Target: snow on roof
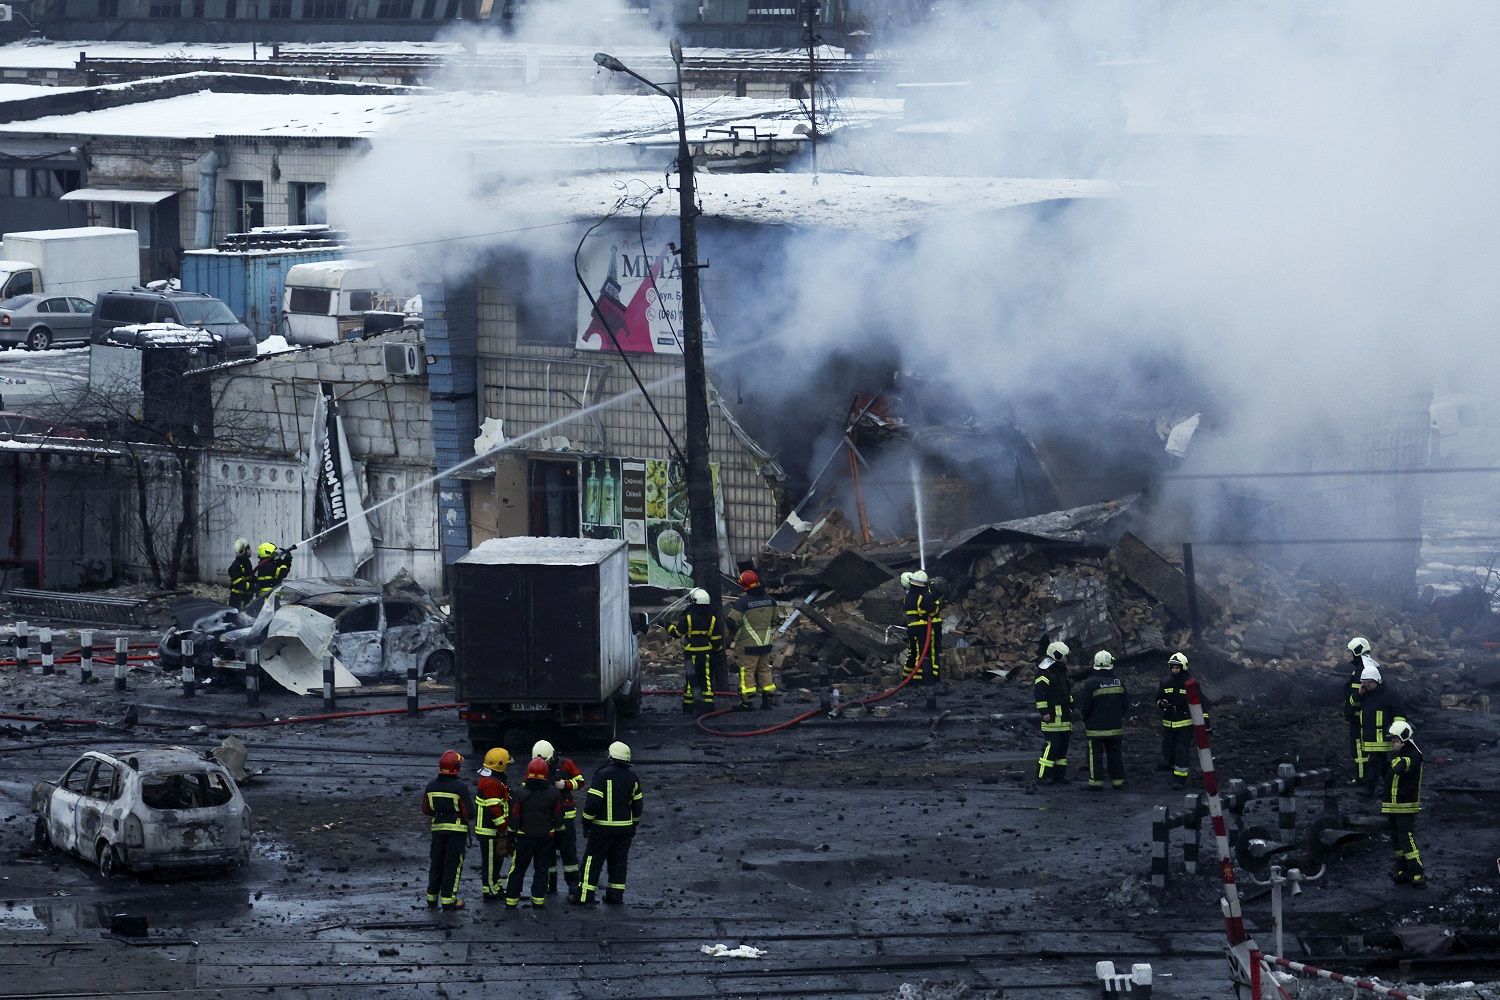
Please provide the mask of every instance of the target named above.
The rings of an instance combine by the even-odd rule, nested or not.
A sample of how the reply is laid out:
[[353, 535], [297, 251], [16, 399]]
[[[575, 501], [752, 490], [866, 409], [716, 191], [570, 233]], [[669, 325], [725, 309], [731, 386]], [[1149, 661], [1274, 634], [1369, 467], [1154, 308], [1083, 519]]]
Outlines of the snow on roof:
[[[704, 217], [758, 224], [840, 229], [890, 240], [902, 239], [950, 215], [966, 215], [1054, 201], [1116, 197], [1120, 193], [1116, 183], [1093, 180], [977, 177], [896, 177], [824, 173], [815, 178], [809, 173], [698, 173], [696, 180]], [[515, 186], [490, 200], [491, 206], [528, 223], [545, 218], [602, 218], [618, 201], [624, 187], [640, 175], [612, 172], [577, 176], [558, 181]], [[675, 199], [656, 199], [652, 210], [674, 215]]]
[[130, 236], [139, 239], [136, 230], [97, 226], [95, 227], [79, 227], [32, 231], [7, 232], [5, 239], [20, 239], [30, 241], [68, 241], [78, 239], [90, 239], [102, 236]]
[[285, 281], [287, 285], [315, 288], [341, 288], [346, 279], [361, 272], [368, 272], [375, 281], [379, 282], [377, 265], [373, 261], [355, 260], [323, 260], [295, 264], [287, 269]]
[[495, 565], [591, 565], [603, 562], [626, 544], [620, 540], [606, 540], [579, 538], [519, 536], [486, 540], [459, 559], [459, 563]]
[[82, 89], [78, 87], [69, 87], [11, 83], [0, 83], [0, 102], [61, 94]]
[[[207, 91], [132, 104], [0, 124], [0, 133], [201, 138], [241, 135], [322, 138], [371, 138], [381, 132], [405, 129], [471, 143], [565, 142], [571, 143], [675, 141], [675, 121], [670, 102], [661, 96], [534, 96], [492, 92], [429, 92], [413, 94], [266, 94], [220, 93]], [[793, 138], [796, 126], [806, 121], [805, 109], [795, 99], [721, 98], [687, 99], [688, 136], [696, 140], [706, 138], [708, 128], [754, 127], [759, 137]], [[868, 124], [901, 114], [902, 101], [848, 98], [840, 103], [846, 125]]]
[[[28, 39], [0, 46], [0, 68], [60, 69], [74, 67], [81, 51], [90, 59], [146, 59], [184, 61], [251, 61], [251, 43], [157, 43], [89, 40], [59, 41]], [[279, 62], [312, 57], [401, 56], [463, 57], [468, 52], [461, 42], [369, 41], [280, 44]], [[470, 38], [474, 54], [481, 57], [535, 56], [556, 58], [575, 57], [592, 72], [593, 47], [518, 43], [495, 38]], [[804, 49], [754, 49], [688, 48], [683, 51], [687, 59], [726, 59], [754, 61], [807, 57]], [[626, 63], [643, 59], [666, 61], [666, 51], [628, 47], [612, 51]], [[818, 58], [823, 61], [841, 61], [847, 57], [843, 49], [825, 45], [818, 48]], [[270, 62], [271, 45], [260, 44], [258, 59]]]

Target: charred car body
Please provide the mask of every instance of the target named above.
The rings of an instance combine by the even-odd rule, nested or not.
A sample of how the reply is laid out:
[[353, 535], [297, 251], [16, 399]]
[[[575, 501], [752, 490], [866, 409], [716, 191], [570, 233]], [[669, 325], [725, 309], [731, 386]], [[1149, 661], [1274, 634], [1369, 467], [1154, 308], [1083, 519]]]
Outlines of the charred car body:
[[112, 876], [127, 870], [138, 872], [224, 867], [246, 863], [251, 836], [251, 814], [231, 774], [219, 762], [182, 747], [165, 747], [113, 754], [91, 751], [80, 757], [57, 781], [38, 782], [33, 788], [34, 840], [38, 847], [52, 846], [96, 864], [103, 875]]
[[450, 622], [425, 591], [403, 573], [382, 587], [356, 578], [315, 578], [286, 581], [264, 601], [253, 603], [242, 613], [223, 603], [196, 598], [179, 602], [172, 610], [174, 625], [160, 640], [163, 667], [172, 670], [182, 665], [184, 639], [192, 639], [195, 670], [242, 669], [246, 649], [261, 649], [261, 662], [272, 678], [302, 694], [300, 684], [288, 685], [272, 662], [279, 657], [288, 677], [311, 669], [320, 673], [323, 654], [329, 649], [348, 672], [361, 681], [404, 675], [414, 665], [420, 673], [445, 676], [452, 672], [454, 644]]

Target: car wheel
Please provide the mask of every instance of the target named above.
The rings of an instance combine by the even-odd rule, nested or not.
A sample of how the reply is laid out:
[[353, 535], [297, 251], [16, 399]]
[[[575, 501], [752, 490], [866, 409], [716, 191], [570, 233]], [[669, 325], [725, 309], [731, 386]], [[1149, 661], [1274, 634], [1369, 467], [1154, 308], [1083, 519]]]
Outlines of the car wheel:
[[449, 680], [453, 674], [455, 661], [452, 652], [445, 650], [438, 650], [429, 655], [424, 664], [423, 673], [435, 677], [440, 680]]
[[53, 340], [51, 331], [44, 327], [38, 327], [31, 330], [26, 340], [26, 345], [29, 350], [36, 351], [42, 351], [51, 346]]
[[46, 849], [51, 845], [46, 818], [38, 816], [35, 820], [33, 834], [33, 842], [34, 846], [40, 849]]
[[105, 843], [101, 843], [98, 849], [96, 857], [97, 864], [100, 874], [107, 879], [113, 878], [122, 873], [123, 866], [119, 858], [117, 849], [112, 845]]

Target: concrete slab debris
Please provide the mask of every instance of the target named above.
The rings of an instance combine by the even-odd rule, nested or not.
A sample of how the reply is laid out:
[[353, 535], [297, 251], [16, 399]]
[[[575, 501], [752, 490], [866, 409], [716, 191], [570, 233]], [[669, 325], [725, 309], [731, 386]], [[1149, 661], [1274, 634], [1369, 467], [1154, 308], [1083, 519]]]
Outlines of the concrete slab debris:
[[[1187, 584], [1183, 572], [1130, 532], [1125, 532], [1111, 551], [1111, 558], [1120, 571], [1128, 580], [1162, 605], [1181, 623], [1190, 624]], [[1200, 588], [1197, 588], [1197, 609], [1201, 620], [1207, 620], [1217, 616], [1219, 612], [1218, 604]]]

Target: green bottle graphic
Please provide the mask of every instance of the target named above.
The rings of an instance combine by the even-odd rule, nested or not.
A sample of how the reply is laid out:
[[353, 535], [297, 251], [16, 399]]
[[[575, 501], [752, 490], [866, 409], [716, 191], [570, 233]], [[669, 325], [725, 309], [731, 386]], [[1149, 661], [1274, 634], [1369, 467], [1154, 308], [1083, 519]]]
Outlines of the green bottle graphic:
[[594, 524], [600, 523], [600, 498], [599, 494], [600, 482], [597, 475], [595, 463], [589, 461], [589, 473], [585, 486], [584, 519], [587, 523]]
[[601, 502], [600, 519], [598, 523], [613, 526], [619, 523], [618, 484], [612, 472], [612, 464], [607, 460], [603, 462], [605, 473], [600, 486]]

